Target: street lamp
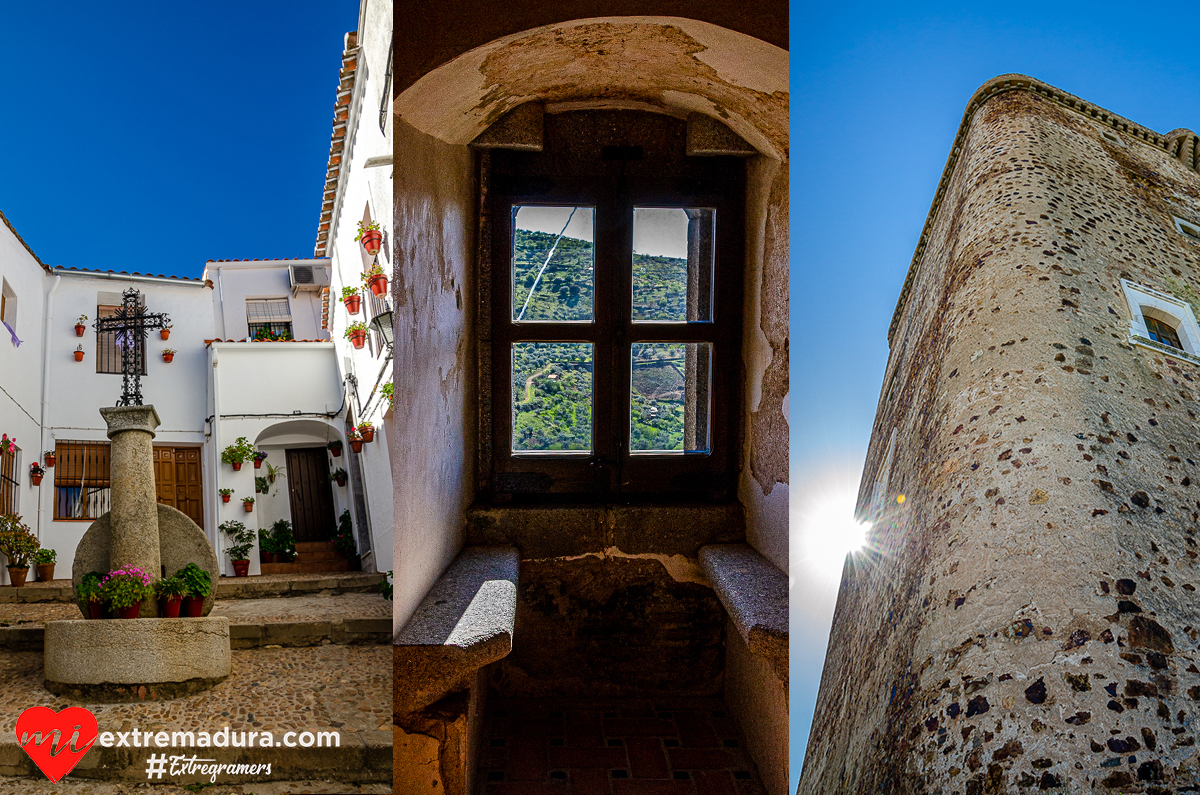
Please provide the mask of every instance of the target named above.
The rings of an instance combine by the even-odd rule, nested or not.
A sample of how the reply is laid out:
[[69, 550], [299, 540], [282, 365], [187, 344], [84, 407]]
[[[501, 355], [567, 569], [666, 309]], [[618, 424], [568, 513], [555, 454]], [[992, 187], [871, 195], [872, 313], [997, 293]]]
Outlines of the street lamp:
[[370, 323], [371, 328], [379, 335], [390, 352], [393, 345], [393, 314], [391, 309], [385, 304], [384, 311], [374, 316]]

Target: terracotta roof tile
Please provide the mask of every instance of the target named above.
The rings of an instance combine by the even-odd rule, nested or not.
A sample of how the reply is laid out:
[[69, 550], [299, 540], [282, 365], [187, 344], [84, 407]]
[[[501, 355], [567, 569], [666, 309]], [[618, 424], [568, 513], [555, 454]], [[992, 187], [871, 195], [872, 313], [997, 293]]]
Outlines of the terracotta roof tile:
[[327, 172], [315, 248], [315, 256], [328, 256], [327, 250], [333, 202], [339, 181], [349, 108], [357, 75], [357, 31], [346, 33], [335, 103], [329, 158], [327, 162]]
[[219, 259], [212, 259], [205, 261], [211, 263], [234, 262], [276, 262], [299, 261], [304, 261], [316, 259], [327, 259], [324, 257], [317, 256], [315, 257], [272, 258]]
[[184, 277], [170, 275], [135, 272], [131, 271], [86, 269], [71, 267], [60, 267], [55, 268], [59, 271], [67, 271], [85, 274], [103, 274], [107, 273], [132, 276], [138, 276], [158, 278], [181, 281], [182, 282], [203, 282], [204, 280], [200, 278]]
[[332, 342], [332, 340], [310, 339], [276, 340], [255, 340], [247, 338], [237, 339], [230, 339], [215, 338], [204, 340], [205, 346], [210, 347], [213, 342], [233, 343], [258, 344], [269, 343], [285, 343], [296, 342], [311, 343], [309, 342], [323, 343]]

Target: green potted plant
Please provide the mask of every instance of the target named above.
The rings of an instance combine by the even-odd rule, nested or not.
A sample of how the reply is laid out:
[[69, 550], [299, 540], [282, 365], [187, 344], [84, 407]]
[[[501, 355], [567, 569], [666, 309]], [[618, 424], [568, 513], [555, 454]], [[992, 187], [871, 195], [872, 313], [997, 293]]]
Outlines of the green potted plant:
[[82, 344], [78, 344], [74, 352], [74, 357], [76, 362], [82, 362], [84, 357], [84, 350]]
[[105, 617], [100, 587], [102, 576], [100, 572], [93, 571], [85, 574], [81, 579], [80, 585], [76, 588], [76, 598], [81, 607], [85, 607], [85, 616], [89, 619], [101, 619]]
[[30, 472], [32, 485], [39, 487], [44, 476], [44, 469], [40, 464], [33, 462], [30, 466]]
[[259, 470], [262, 466], [262, 462], [268, 457], [268, 453], [263, 451], [255, 451], [253, 454], [254, 468]]
[[134, 619], [138, 618], [142, 601], [154, 595], [153, 580], [150, 574], [140, 567], [126, 566], [111, 571], [100, 581], [100, 596], [117, 618]]
[[352, 427], [348, 433], [347, 438], [351, 448], [356, 453], [360, 453], [362, 449], [363, 441], [362, 437], [359, 432], [357, 427]]
[[273, 549], [275, 562], [280, 563], [289, 562], [295, 558], [295, 540], [292, 525], [288, 520], [280, 519], [273, 523], [270, 533]]
[[253, 507], [255, 502], [255, 497], [247, 497], [242, 499], [243, 504], [245, 512], [249, 513], [253, 511]]
[[372, 443], [375, 433], [375, 429], [372, 422], [363, 420], [359, 422], [357, 426], [357, 431], [364, 443]]
[[89, 317], [85, 314], [81, 314], [79, 317], [75, 326], [75, 332], [77, 337], [81, 337], [84, 335], [86, 328], [85, 324]]
[[230, 464], [235, 471], [240, 470], [242, 463], [250, 459], [255, 452], [252, 444], [244, 437], [238, 437], [234, 444], [227, 446], [222, 452], [221, 459], [223, 463]]
[[162, 579], [155, 584], [155, 592], [160, 602], [160, 612], [162, 617], [173, 618], [179, 617], [183, 599], [188, 593], [188, 586], [180, 574], [176, 574]]
[[347, 310], [350, 315], [356, 315], [360, 312], [362, 298], [359, 292], [359, 288], [347, 286], [342, 288], [342, 299]]
[[265, 494], [269, 492], [269, 486], [266, 477], [255, 477], [255, 492]]
[[174, 575], [182, 579], [186, 588], [186, 594], [183, 599], [182, 610], [183, 615], [187, 617], [202, 617], [205, 599], [211, 591], [212, 583], [210, 572], [194, 563], [189, 563]]
[[28, 572], [29, 563], [41, 545], [28, 526], [20, 522], [21, 516], [14, 514], [0, 515], [0, 553], [5, 554], [11, 583], [15, 588], [24, 586]]
[[46, 468], [54, 468], [56, 461], [56, 453], [54, 450], [44, 451], [44, 460]]
[[236, 576], [245, 578], [248, 574], [249, 562], [248, 552], [254, 547], [255, 533], [247, 528], [245, 524], [239, 521], [232, 520], [220, 524], [219, 529], [229, 537], [234, 543], [226, 549], [232, 563]]
[[387, 292], [387, 278], [383, 271], [381, 266], [377, 263], [372, 263], [362, 276], [363, 281], [377, 297], [384, 297]]
[[394, 391], [394, 386], [392, 381], [388, 381], [380, 387], [380, 393], [388, 402], [390, 408], [393, 406], [394, 398], [393, 399]]
[[394, 571], [390, 570], [386, 572], [385, 579], [379, 583], [379, 592], [389, 601], [393, 600], [394, 586], [392, 580]]
[[276, 551], [275, 542], [273, 534], [270, 530], [264, 528], [258, 531], [260, 559], [260, 564], [265, 564], [274, 563]]
[[381, 248], [382, 236], [378, 222], [372, 221], [366, 223], [359, 221], [355, 241], [361, 241], [362, 245], [369, 255], [375, 256]]
[[230, 502], [230, 498], [234, 491], [233, 489], [227, 488], [222, 488], [218, 490], [224, 504]]
[[347, 475], [346, 469], [339, 468], [331, 472], [330, 476], [332, 481], [336, 482], [339, 487], [343, 487], [346, 485]]
[[54, 579], [54, 572], [56, 560], [56, 550], [47, 548], [40, 548], [35, 553], [35, 564], [37, 571], [39, 581], [48, 582]]
[[334, 457], [339, 457], [342, 455], [343, 443], [339, 440], [335, 439], [327, 443], [327, 448]]
[[173, 361], [173, 357], [177, 352], [175, 349], [167, 348], [162, 351], [162, 357], [165, 362], [169, 363]]
[[331, 542], [334, 550], [343, 557], [349, 560], [355, 556], [356, 544], [354, 539], [352, 519], [349, 510], [345, 510], [339, 518], [339, 523]]
[[172, 325], [166, 323], [160, 330], [160, 336], [161, 340], [165, 340], [169, 339], [171, 328], [172, 330]]
[[349, 340], [355, 349], [362, 349], [365, 345], [366, 337], [368, 329], [366, 323], [360, 321], [349, 324], [344, 333], [344, 337]]

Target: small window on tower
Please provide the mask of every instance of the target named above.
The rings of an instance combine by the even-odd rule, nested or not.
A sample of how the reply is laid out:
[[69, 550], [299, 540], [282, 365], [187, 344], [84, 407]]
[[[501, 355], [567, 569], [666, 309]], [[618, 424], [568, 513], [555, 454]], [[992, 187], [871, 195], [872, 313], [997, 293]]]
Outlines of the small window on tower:
[[1200, 225], [1195, 224], [1176, 217], [1173, 218], [1178, 231], [1186, 237], [1195, 242], [1200, 242]]
[[0, 289], [0, 321], [7, 325], [10, 330], [15, 332], [16, 322], [17, 298], [15, 292], [6, 280], [3, 280]]
[[[1192, 304], [1178, 296], [1123, 279], [1121, 283], [1130, 313], [1130, 324], [1128, 341], [1132, 344], [1153, 350], [1196, 364], [1200, 364], [1200, 327], [1197, 323]], [[1184, 291], [1188, 289], [1186, 285], [1172, 283], [1175, 289]]]

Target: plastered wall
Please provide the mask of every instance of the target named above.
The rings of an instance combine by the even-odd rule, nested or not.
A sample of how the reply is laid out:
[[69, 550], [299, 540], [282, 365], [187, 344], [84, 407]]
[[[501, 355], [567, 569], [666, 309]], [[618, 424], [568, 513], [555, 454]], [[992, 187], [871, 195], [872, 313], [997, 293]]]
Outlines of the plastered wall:
[[[1172, 214], [1200, 215], [1200, 178], [1132, 126], [1047, 87], [988, 94], [972, 104], [949, 178], [901, 305], [861, 492], [860, 511], [878, 519], [870, 536], [875, 552], [857, 558], [842, 582], [800, 792], [1177, 792], [1200, 781], [1196, 739], [1200, 702], [1200, 608], [1196, 534], [1198, 514], [1197, 367], [1129, 343], [1130, 312], [1119, 284], [1125, 278], [1193, 301], [1200, 283], [1200, 248], [1174, 229]], [[872, 486], [895, 428], [897, 442], [891, 472], [878, 502], [872, 505]]]

